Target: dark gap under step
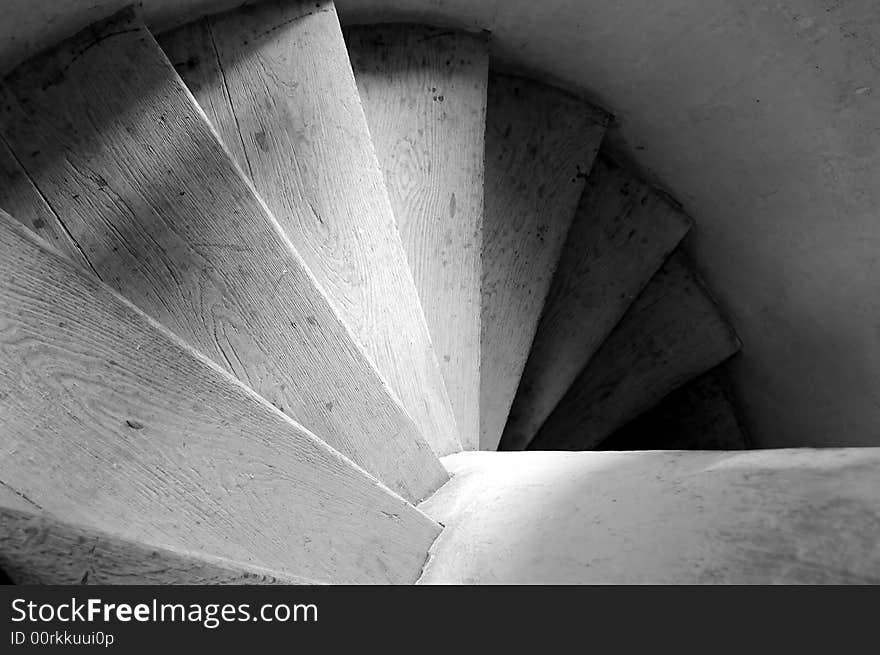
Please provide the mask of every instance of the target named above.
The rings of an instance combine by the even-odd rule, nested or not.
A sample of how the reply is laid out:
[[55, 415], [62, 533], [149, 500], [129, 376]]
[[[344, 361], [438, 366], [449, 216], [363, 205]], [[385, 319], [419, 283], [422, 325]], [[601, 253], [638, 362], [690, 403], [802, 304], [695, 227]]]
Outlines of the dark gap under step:
[[618, 430], [598, 446], [597, 450], [741, 450], [750, 448], [748, 437], [738, 418], [736, 408], [729, 392], [725, 369], [723, 365], [699, 377], [668, 395], [657, 405]]

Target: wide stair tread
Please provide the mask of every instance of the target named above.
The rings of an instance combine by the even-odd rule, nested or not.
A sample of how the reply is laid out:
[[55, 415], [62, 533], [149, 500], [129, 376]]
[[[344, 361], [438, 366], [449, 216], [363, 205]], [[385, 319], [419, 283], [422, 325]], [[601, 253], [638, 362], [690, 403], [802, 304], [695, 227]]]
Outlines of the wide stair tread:
[[85, 268], [90, 269], [88, 261], [65, 230], [62, 224], [54, 214], [51, 208], [31, 181], [0, 134], [0, 209], [16, 217], [35, 232], [61, 250], [66, 252], [72, 259]]
[[727, 452], [553, 452], [461, 453], [443, 458], [453, 478], [420, 508], [447, 526], [435, 544], [420, 582], [430, 584], [876, 584], [880, 583], [880, 523], [877, 519], [880, 448], [804, 449]]
[[401, 236], [456, 417], [463, 448], [473, 450], [479, 445], [480, 306], [484, 139], [489, 48], [487, 36], [424, 26], [396, 24], [360, 26], [346, 29], [346, 39], [358, 87]]
[[329, 299], [399, 398], [437, 454], [461, 450], [454, 414], [376, 156], [333, 2], [283, 1], [244, 7], [197, 21], [159, 37], [163, 47], [237, 161], [250, 178]]
[[481, 355], [481, 388], [480, 393], [481, 449], [495, 450], [499, 444], [557, 262], [586, 180], [607, 125], [608, 116], [588, 103], [556, 88], [511, 76], [492, 74], [489, 79], [486, 133]]
[[147, 313], [407, 499], [418, 500], [436, 490], [448, 477], [415, 423], [376, 370], [270, 212], [231, 157], [148, 31], [130, 9], [96, 24], [22, 66], [5, 79], [2, 89], [2, 134], [50, 209], [59, 229], [70, 237], [66, 250], [71, 257], [84, 256], [96, 274]]
[[691, 227], [691, 220], [670, 201], [604, 154], [600, 154], [589, 176], [555, 273], [501, 443], [503, 450], [522, 449], [528, 444], [642, 290]]
[[412, 582], [418, 575], [440, 526], [188, 345], [4, 213], [0, 212], [0, 414], [4, 417], [0, 439], [0, 481], [31, 507], [126, 539], [187, 552], [199, 552], [274, 570], [286, 575], [327, 582]]
[[532, 450], [585, 450], [593, 448], [627, 422], [653, 406], [671, 391], [722, 362], [740, 349], [740, 341], [699, 279], [687, 258], [679, 249], [665, 262], [583, 370], [528, 446]]

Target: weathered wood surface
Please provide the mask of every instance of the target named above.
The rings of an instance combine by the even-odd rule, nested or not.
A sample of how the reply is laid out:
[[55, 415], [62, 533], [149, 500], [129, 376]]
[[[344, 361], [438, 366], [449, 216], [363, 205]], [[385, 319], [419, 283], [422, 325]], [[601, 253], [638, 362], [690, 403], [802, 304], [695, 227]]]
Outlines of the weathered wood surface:
[[533, 450], [585, 450], [593, 448], [616, 430], [654, 405], [670, 392], [725, 360], [739, 350], [740, 342], [733, 330], [719, 312], [717, 305], [702, 285], [681, 252], [676, 252], [668, 259], [630, 308], [550, 415], [528, 447]]
[[607, 123], [607, 116], [583, 101], [546, 85], [506, 76], [490, 75], [487, 106], [482, 302], [480, 419], [480, 448], [494, 450], [498, 446], [567, 232]]
[[591, 172], [561, 255], [502, 439], [501, 448], [507, 450], [522, 449], [527, 445], [635, 299], [690, 228], [690, 219], [664, 198], [608, 158], [600, 155]]
[[229, 91], [211, 27], [211, 17], [206, 17], [156, 36], [157, 41], [219, 135], [223, 143], [232, 155], [236, 163], [247, 173], [251, 173], [244, 147], [243, 137], [238, 128], [233, 110]]
[[479, 444], [480, 305], [485, 111], [489, 50], [486, 36], [423, 26], [396, 25], [357, 26], [346, 31], [349, 54], [371, 133], [411, 269], [453, 407], [463, 448], [474, 450]]
[[439, 527], [405, 501], [107, 287], [68, 260], [5, 213], [0, 213], [0, 448], [0, 482], [34, 507], [74, 523], [154, 546], [227, 558], [297, 577], [333, 582], [410, 582], [417, 576]]
[[45, 200], [29, 179], [4, 140], [0, 136], [0, 209], [16, 217], [35, 232], [61, 250], [65, 251], [78, 263], [88, 268], [87, 260], [77, 248]]
[[100, 278], [289, 415], [410, 500], [422, 499], [446, 480], [445, 473], [419, 430], [334, 310], [294, 247], [223, 147], [205, 117], [150, 34], [129, 10], [95, 25], [14, 71], [3, 83], [0, 128], [25, 169], [77, 245], [67, 254], [83, 253]]
[[328, 0], [304, 1], [268, 2], [215, 16], [159, 38], [201, 105], [210, 109], [210, 118], [246, 172], [340, 315], [359, 340], [436, 452], [442, 454], [460, 450], [455, 418], [398, 230], [369, 131], [333, 3]]
[[435, 544], [420, 583], [433, 584], [880, 584], [880, 487], [880, 448], [803, 449], [732, 452], [558, 452], [459, 453], [443, 459], [452, 476], [451, 481], [420, 507], [447, 526]]
[[748, 447], [747, 439], [738, 419], [734, 405], [728, 394], [720, 372], [715, 369], [691, 381], [662, 399], [659, 404], [625, 425], [596, 447], [601, 450], [742, 450]]
[[70, 524], [38, 510], [25, 511], [0, 505], [0, 567], [15, 584], [94, 585], [129, 585], [140, 584], [163, 585], [213, 585], [222, 584], [251, 585], [312, 583], [310, 581], [198, 553], [187, 553], [117, 537], [92, 528]]

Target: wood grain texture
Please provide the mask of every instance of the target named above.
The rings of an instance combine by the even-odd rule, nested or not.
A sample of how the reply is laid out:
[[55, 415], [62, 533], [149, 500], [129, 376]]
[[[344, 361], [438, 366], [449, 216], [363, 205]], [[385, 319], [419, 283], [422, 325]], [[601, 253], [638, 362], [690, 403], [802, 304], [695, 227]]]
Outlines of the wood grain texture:
[[165, 548], [154, 548], [143, 543], [120, 538], [92, 528], [70, 524], [38, 511], [25, 511], [0, 505], [0, 567], [15, 584], [94, 585], [203, 585], [234, 584], [239, 585], [302, 584], [310, 581], [198, 553], [186, 553]]
[[481, 427], [480, 448], [496, 450], [524, 367], [550, 283], [577, 204], [607, 124], [607, 116], [587, 103], [546, 85], [505, 76], [491, 75], [489, 81], [486, 135], [482, 307], [480, 415]]
[[326, 294], [438, 454], [461, 450], [455, 419], [375, 153], [333, 3], [284, 0], [236, 10], [163, 37], [163, 43], [199, 102], [215, 113], [210, 118], [233, 151]]
[[748, 441], [738, 419], [734, 405], [728, 393], [720, 372], [717, 368], [695, 379], [669, 394], [654, 407], [621, 428], [598, 446], [599, 450], [740, 450], [748, 448]]
[[210, 19], [206, 17], [156, 36], [157, 41], [193, 95], [235, 160], [244, 171], [250, 174], [242, 138], [232, 110], [231, 100], [211, 28]]
[[63, 228], [51, 208], [27, 176], [4, 140], [0, 136], [0, 209], [16, 217], [31, 229], [61, 250], [68, 252], [72, 259], [89, 269], [87, 260]]
[[484, 139], [489, 46], [486, 36], [423, 26], [397, 24], [361, 26], [346, 31], [349, 54], [370, 130], [410, 266], [452, 404], [463, 448], [473, 450], [479, 446], [480, 307]]
[[725, 360], [739, 350], [740, 342], [680, 251], [676, 251], [656, 274], [569, 389], [528, 447], [533, 450], [585, 450], [593, 448], [620, 427], [653, 406], [670, 392]]
[[332, 307], [283, 231], [235, 164], [155, 41], [131, 12], [124, 12], [87, 30], [13, 72], [3, 83], [0, 127], [9, 144], [97, 275], [146, 312], [253, 388], [258, 393], [410, 500], [422, 499], [445, 481], [446, 475], [426, 440]]
[[120, 296], [75, 265], [5, 213], [0, 213], [0, 416], [0, 484], [40, 511], [153, 547], [208, 554], [277, 571], [285, 575], [330, 582], [411, 582], [418, 574], [439, 527], [420, 512]]
[[501, 450], [518, 450], [527, 445], [635, 299], [690, 228], [690, 219], [668, 201], [608, 158], [600, 155], [590, 174], [560, 258], [501, 442]]

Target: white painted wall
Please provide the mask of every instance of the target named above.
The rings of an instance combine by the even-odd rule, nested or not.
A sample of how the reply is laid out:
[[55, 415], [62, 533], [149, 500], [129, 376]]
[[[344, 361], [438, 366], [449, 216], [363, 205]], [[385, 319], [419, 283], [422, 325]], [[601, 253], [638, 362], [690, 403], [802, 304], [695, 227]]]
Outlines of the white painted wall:
[[[880, 14], [875, 0], [614, 0], [338, 0], [343, 22], [404, 18], [493, 30], [496, 54], [513, 65], [578, 88], [618, 115], [619, 125], [612, 135], [614, 147], [627, 152], [681, 200], [698, 225], [690, 244], [708, 280], [731, 315], [746, 345], [733, 368], [754, 436], [765, 446], [880, 444], [880, 203]], [[0, 21], [0, 67], [122, 4], [123, 0], [6, 0]], [[235, 0], [145, 0], [145, 10], [152, 25], [160, 27], [213, 8], [238, 4]]]

